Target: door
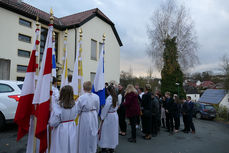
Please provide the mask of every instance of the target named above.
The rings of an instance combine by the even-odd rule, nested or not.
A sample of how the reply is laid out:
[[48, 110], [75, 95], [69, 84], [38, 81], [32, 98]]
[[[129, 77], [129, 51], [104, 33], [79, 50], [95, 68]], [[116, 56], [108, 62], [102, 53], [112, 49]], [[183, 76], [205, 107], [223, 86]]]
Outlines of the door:
[[0, 80], [10, 80], [10, 60], [0, 59]]

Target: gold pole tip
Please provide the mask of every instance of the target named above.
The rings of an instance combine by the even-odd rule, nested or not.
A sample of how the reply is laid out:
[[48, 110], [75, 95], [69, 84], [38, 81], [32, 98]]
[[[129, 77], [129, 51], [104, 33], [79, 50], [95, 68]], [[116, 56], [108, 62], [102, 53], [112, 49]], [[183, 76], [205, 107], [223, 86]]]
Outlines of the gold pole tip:
[[53, 14], [53, 9], [51, 7], [50, 12], [51, 17]]
[[80, 33], [80, 37], [82, 37], [83, 33], [82, 28], [80, 28], [79, 33]]
[[103, 39], [105, 42], [106, 37], [105, 32], [103, 35]]

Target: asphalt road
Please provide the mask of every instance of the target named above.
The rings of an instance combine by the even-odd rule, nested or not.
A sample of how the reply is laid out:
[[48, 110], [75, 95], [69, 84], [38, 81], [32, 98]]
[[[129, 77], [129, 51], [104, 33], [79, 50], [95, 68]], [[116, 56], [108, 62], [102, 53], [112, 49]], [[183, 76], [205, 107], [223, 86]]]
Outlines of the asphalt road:
[[[196, 128], [196, 134], [186, 134], [182, 132], [173, 135], [169, 135], [163, 128], [159, 135], [155, 137], [150, 140], [145, 140], [141, 138], [142, 135], [139, 129], [137, 135], [137, 143], [130, 143], [126, 141], [130, 135], [130, 131], [128, 130], [129, 133], [125, 137], [119, 136], [119, 144], [116, 150], [116, 153], [229, 153], [229, 125], [213, 121], [203, 120], [193, 120]], [[27, 138], [24, 138], [18, 142], [16, 142], [17, 133], [17, 129], [16, 125], [12, 124], [8, 124], [7, 127], [9, 127], [0, 133], [0, 153], [25, 153], [26, 144]], [[181, 129], [184, 127], [181, 125]]]

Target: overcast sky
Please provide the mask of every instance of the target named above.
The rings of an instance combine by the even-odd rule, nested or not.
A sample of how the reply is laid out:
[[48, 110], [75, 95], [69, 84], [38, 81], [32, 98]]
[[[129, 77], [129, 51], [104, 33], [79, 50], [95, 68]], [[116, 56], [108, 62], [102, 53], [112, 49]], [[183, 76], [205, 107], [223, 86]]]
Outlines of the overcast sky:
[[[150, 23], [150, 19], [155, 9], [159, 8], [161, 3], [164, 0], [64, 0], [22, 0], [25, 2], [44, 11], [49, 12], [50, 8], [52, 7], [54, 11], [54, 16], [61, 17], [69, 15], [94, 8], [98, 8], [113, 21], [123, 43], [123, 48], [122, 46], [120, 55], [121, 57], [120, 70], [129, 71], [130, 66], [133, 70], [134, 75], [139, 76], [145, 76], [151, 64], [154, 72], [153, 76], [161, 77], [156, 69], [155, 69], [151, 60], [146, 53], [147, 46], [149, 42], [147, 35], [147, 27]], [[229, 54], [229, 0], [191, 0], [187, 1], [183, 0], [176, 0], [180, 3], [184, 4], [189, 11], [191, 17], [194, 22], [199, 44], [198, 55], [200, 63], [190, 70], [190, 73], [206, 71], [210, 70], [214, 71], [218, 71], [220, 63], [220, 59], [225, 53]]]

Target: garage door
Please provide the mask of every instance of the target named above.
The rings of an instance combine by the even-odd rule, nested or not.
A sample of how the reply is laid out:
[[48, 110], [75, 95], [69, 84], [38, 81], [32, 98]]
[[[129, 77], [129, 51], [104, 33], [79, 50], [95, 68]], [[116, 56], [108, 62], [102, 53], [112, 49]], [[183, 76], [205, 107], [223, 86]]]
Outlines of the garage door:
[[10, 78], [10, 60], [0, 59], [0, 80], [9, 80]]

